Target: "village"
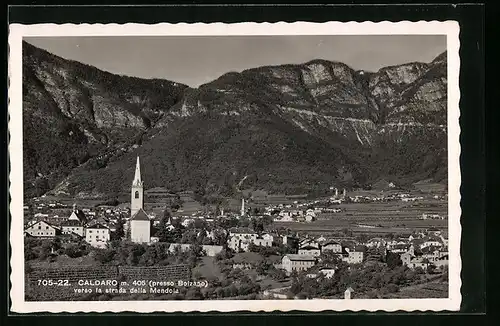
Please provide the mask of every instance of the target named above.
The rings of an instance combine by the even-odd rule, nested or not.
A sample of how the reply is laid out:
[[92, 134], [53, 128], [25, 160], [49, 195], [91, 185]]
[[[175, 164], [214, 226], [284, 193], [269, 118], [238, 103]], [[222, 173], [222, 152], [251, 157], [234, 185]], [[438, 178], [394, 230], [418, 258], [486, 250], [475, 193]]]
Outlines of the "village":
[[[70, 206], [57, 201], [48, 201], [36, 197], [31, 206], [25, 206], [25, 237], [37, 239], [58, 239], [67, 245], [84, 242], [96, 250], [106, 250], [112, 241], [126, 242], [149, 246], [159, 243], [168, 243], [168, 253], [172, 255], [192, 251], [194, 246], [200, 246], [200, 256], [215, 260], [222, 256], [231, 257], [230, 266], [233, 270], [256, 270], [264, 257], [274, 270], [282, 271], [288, 277], [299, 274], [311, 279], [331, 279], [339, 269], [339, 264], [352, 267], [368, 265], [396, 257], [396, 264], [421, 273], [445, 273], [448, 263], [448, 243], [446, 229], [432, 227], [415, 229], [408, 233], [375, 233], [371, 232], [354, 234], [348, 231], [315, 233], [291, 228], [286, 225], [309, 225], [323, 217], [343, 213], [342, 203], [405, 202], [417, 202], [423, 198], [402, 192], [398, 194], [367, 196], [356, 195], [348, 196], [345, 189], [332, 188], [332, 195], [325, 198], [310, 200], [300, 196], [269, 200], [269, 196], [258, 193], [247, 199], [241, 198], [239, 210], [219, 208], [209, 212], [199, 209], [190, 213], [189, 206], [193, 201], [192, 193], [171, 194], [163, 188], [154, 188], [144, 191], [144, 183], [141, 178], [140, 160], [137, 156], [135, 175], [132, 183], [130, 204], [110, 205], [104, 204], [92, 207], [80, 207], [75, 203]], [[418, 219], [445, 219], [444, 214], [423, 214]], [[356, 228], [369, 230], [377, 228], [375, 224], [357, 224]], [[267, 294], [273, 297], [283, 296], [278, 290], [268, 289]], [[434, 200], [441, 199], [439, 195], [431, 195]], [[261, 253], [258, 258], [251, 253]]]

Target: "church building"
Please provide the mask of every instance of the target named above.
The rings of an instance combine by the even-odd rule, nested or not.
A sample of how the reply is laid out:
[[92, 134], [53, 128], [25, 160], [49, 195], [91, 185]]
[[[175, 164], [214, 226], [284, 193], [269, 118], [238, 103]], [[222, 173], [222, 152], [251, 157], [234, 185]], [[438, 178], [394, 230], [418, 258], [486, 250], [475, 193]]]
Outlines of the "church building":
[[131, 241], [135, 243], [150, 243], [151, 239], [151, 222], [147, 214], [143, 209], [144, 197], [143, 181], [141, 180], [140, 163], [139, 157], [138, 156], [136, 165], [135, 174], [131, 189], [131, 202], [130, 206], [131, 210], [130, 227], [131, 228], [130, 233]]

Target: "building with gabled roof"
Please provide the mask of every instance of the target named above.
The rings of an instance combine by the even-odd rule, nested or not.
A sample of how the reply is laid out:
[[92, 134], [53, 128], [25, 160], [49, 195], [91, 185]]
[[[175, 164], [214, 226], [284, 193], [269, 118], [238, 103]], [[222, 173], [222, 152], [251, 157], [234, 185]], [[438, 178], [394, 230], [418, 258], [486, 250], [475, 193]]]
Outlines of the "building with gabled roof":
[[311, 256], [307, 255], [291, 254], [286, 254], [282, 259], [282, 268], [289, 274], [296, 270], [298, 272], [307, 270], [312, 267], [316, 264], [316, 257]]
[[57, 227], [47, 222], [42, 220], [28, 226], [24, 229], [25, 234], [35, 237], [47, 238], [51, 238], [54, 237], [60, 233], [60, 229]]
[[100, 223], [97, 223], [93, 225], [86, 228], [85, 233], [85, 240], [92, 246], [98, 248], [105, 248], [107, 244], [110, 239], [110, 231], [107, 227]]
[[82, 210], [77, 209], [77, 208], [76, 204], [73, 204], [73, 208], [72, 212], [70, 216], [67, 220], [70, 221], [78, 221], [81, 223], [79, 224], [85, 225], [88, 221], [88, 220], [85, 214]]
[[323, 242], [321, 246], [321, 251], [330, 251], [334, 253], [341, 253], [342, 251], [342, 247], [341, 243], [338, 242], [333, 240], [327, 240]]
[[74, 233], [80, 236], [80, 237], [84, 237], [85, 235], [85, 228], [82, 223], [78, 220], [70, 219], [69, 219], [61, 224], [61, 228], [62, 234], [69, 234]]

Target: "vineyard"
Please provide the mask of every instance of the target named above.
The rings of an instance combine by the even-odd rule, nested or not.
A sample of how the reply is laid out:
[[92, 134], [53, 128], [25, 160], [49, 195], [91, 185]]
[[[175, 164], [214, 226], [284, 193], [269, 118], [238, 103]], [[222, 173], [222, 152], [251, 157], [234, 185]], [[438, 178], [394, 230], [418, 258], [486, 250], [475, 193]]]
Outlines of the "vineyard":
[[124, 289], [128, 291], [132, 285], [132, 282], [138, 280], [170, 281], [181, 280], [189, 280], [191, 276], [190, 269], [184, 264], [152, 267], [114, 266], [77, 266], [69, 268], [55, 268], [36, 269], [26, 275], [25, 282], [25, 293], [26, 301], [77, 301], [96, 300], [97, 298], [95, 291], [89, 292], [87, 290], [96, 288], [88, 283], [95, 281], [99, 282], [106, 281], [113, 282], [113, 286], [106, 286], [106, 288]]

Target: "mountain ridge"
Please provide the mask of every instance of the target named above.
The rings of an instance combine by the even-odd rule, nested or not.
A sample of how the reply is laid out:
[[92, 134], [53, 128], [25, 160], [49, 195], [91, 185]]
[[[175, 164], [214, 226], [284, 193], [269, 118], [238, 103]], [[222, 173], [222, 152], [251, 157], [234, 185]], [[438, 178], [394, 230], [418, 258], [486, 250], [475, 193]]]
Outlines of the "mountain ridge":
[[[29, 197], [49, 191], [81, 196], [119, 195], [128, 191], [135, 156], [140, 154], [145, 166], [145, 180], [152, 180], [151, 187], [162, 186], [172, 189], [196, 189], [199, 193], [209, 195], [230, 195], [235, 193], [235, 183], [247, 175], [246, 186], [289, 192], [315, 191], [325, 189], [332, 184], [341, 184], [347, 187], [364, 186], [380, 178], [391, 179], [403, 183], [431, 177], [441, 182], [446, 179], [446, 99], [446, 53], [439, 55], [430, 63], [407, 64], [381, 68], [377, 73], [357, 71], [342, 63], [317, 59], [298, 65], [264, 66], [226, 74], [197, 88], [165, 80], [124, 77], [101, 71], [96, 68], [63, 59], [46, 52], [41, 54], [32, 45], [23, 44], [23, 122], [34, 127], [35, 121], [42, 120], [41, 128], [24, 128], [25, 150], [25, 188]], [[55, 147], [44, 134], [63, 136]]]

